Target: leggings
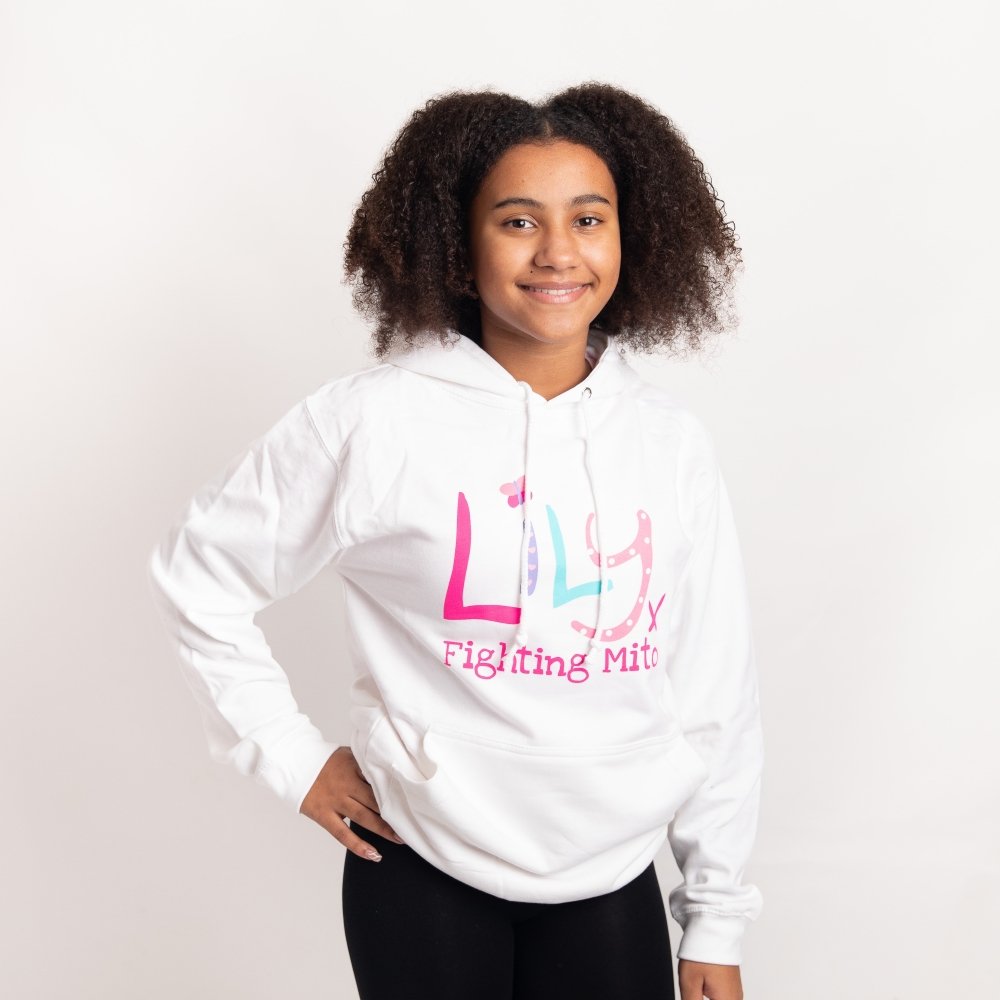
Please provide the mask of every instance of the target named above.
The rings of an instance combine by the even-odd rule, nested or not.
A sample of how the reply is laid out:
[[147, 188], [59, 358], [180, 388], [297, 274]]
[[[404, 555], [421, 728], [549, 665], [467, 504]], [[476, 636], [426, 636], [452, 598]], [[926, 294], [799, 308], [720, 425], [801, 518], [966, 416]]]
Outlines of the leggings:
[[552, 904], [508, 901], [467, 885], [428, 863], [409, 847], [388, 841], [352, 821], [352, 829], [381, 853], [382, 861], [372, 862], [346, 852], [342, 896], [346, 941], [361, 1000], [607, 1000], [618, 996], [632, 1000], [674, 1000], [673, 971], [665, 910], [653, 863], [631, 882], [612, 892], [583, 900]]

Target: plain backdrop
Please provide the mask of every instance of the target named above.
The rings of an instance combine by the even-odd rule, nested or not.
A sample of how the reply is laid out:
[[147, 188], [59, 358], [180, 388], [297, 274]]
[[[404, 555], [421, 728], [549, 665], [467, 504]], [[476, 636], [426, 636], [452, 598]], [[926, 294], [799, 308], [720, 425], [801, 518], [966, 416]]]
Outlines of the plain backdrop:
[[[320, 826], [283, 808], [265, 789], [209, 760], [198, 716], [146, 588], [147, 555], [191, 494], [321, 381], [369, 365], [368, 332], [341, 280], [342, 245], [354, 208], [387, 144], [414, 108], [447, 89], [500, 89], [533, 99], [589, 78], [632, 89], [669, 115], [701, 156], [739, 232], [747, 266], [739, 287], [742, 327], [697, 359], [642, 361], [645, 376], [671, 389], [706, 421], [718, 444], [740, 531], [752, 602], [767, 752], [758, 840], [746, 877], [763, 891], [764, 911], [746, 933], [743, 976], [747, 1000], [910, 1000], [995, 994], [1000, 881], [998, 572], [1000, 568], [996, 287], [997, 80], [991, 78], [993, 4], [900, 2], [505, 5], [184, 0], [176, 2], [18, 0], [0, 4], [0, 317], [2, 324], [3, 628], [0, 994], [20, 1000], [276, 1000], [290, 996], [356, 998], [339, 911], [343, 850]], [[258, 617], [302, 707], [334, 741], [348, 736], [340, 579], [331, 571]], [[667, 850], [656, 860], [664, 895], [679, 879]]]

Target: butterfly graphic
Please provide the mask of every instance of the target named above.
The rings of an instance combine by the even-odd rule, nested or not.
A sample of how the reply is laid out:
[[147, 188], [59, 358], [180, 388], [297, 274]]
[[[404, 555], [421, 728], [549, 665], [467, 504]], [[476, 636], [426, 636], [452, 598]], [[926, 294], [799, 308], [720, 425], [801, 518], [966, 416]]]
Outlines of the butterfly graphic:
[[[517, 508], [525, 502], [525, 477], [522, 475], [516, 479], [500, 486], [500, 492], [506, 496], [508, 505], [512, 508]], [[533, 525], [529, 526], [530, 534], [528, 548], [528, 595], [532, 595], [537, 582], [538, 568], [537, 545]], [[528, 495], [533, 497], [533, 492]]]
[[500, 492], [507, 496], [509, 506], [514, 509], [525, 501], [525, 478], [522, 474], [517, 480], [505, 484], [500, 487]]

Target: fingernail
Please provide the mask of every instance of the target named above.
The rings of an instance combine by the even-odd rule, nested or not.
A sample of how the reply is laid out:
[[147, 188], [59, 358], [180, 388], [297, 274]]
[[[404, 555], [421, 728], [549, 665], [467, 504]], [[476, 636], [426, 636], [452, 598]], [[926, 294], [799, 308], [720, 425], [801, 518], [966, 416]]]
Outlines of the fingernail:
[[369, 848], [366, 852], [366, 856], [370, 859], [374, 861], [382, 861], [382, 856], [373, 848]]
[[397, 844], [404, 845], [405, 842], [399, 836], [394, 834], [392, 838]]

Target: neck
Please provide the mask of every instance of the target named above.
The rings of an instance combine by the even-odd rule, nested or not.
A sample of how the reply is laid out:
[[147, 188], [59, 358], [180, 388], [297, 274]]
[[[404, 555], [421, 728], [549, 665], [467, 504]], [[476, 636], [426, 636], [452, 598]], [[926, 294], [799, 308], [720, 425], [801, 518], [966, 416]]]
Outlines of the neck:
[[527, 382], [534, 392], [549, 400], [582, 382], [592, 369], [586, 359], [587, 331], [581, 336], [556, 344], [548, 344], [500, 331], [483, 330], [480, 346], [517, 380]]

